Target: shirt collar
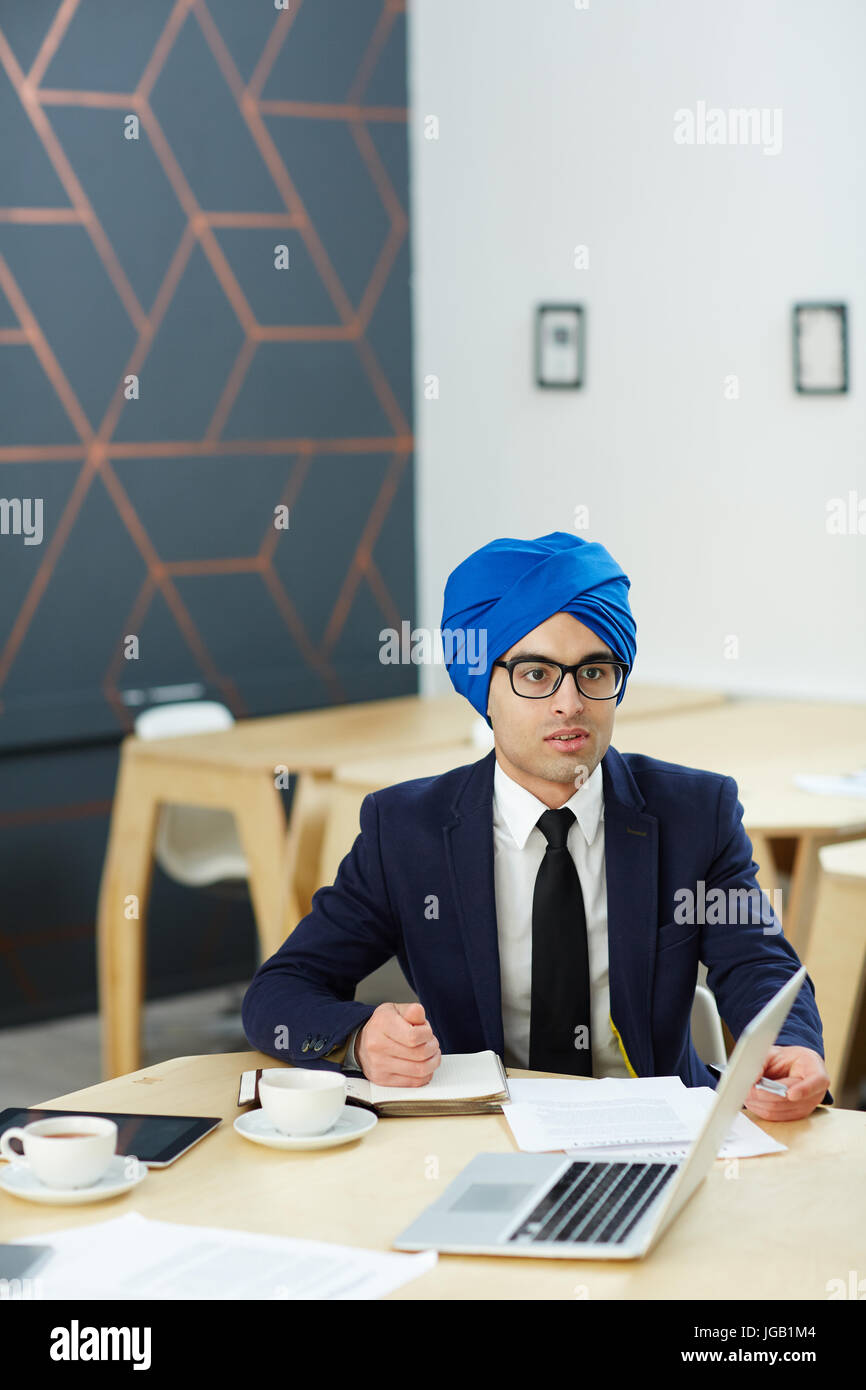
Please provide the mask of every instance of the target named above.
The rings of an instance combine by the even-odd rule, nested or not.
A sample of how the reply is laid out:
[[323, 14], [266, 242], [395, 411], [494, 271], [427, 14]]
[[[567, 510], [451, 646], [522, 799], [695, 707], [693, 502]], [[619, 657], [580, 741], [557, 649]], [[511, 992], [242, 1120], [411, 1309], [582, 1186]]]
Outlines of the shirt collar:
[[[497, 758], [494, 773], [493, 814], [507, 828], [518, 847], [522, 849], [539, 818], [548, 807], [504, 771]], [[601, 762], [587, 780], [564, 805], [573, 811], [588, 846], [592, 844], [603, 816], [603, 786]]]

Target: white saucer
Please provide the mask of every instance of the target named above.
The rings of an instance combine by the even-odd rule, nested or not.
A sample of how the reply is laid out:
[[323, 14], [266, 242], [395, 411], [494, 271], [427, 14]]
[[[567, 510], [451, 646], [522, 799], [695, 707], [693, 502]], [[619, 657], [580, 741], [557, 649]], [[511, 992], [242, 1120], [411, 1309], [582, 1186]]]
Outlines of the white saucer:
[[346, 1105], [334, 1125], [326, 1132], [315, 1135], [292, 1136], [281, 1133], [269, 1120], [260, 1107], [237, 1117], [234, 1122], [234, 1129], [245, 1138], [268, 1147], [286, 1150], [304, 1150], [329, 1148], [344, 1144], [360, 1137], [375, 1126], [378, 1118], [376, 1114], [361, 1107]]
[[123, 1155], [114, 1155], [106, 1171], [96, 1184], [83, 1188], [63, 1189], [48, 1187], [38, 1180], [29, 1168], [6, 1163], [0, 1173], [0, 1188], [14, 1196], [42, 1204], [61, 1205], [77, 1205], [104, 1200], [131, 1190], [148, 1175], [146, 1165], [139, 1164], [139, 1170], [136, 1176], [126, 1177], [124, 1170], [128, 1159]]

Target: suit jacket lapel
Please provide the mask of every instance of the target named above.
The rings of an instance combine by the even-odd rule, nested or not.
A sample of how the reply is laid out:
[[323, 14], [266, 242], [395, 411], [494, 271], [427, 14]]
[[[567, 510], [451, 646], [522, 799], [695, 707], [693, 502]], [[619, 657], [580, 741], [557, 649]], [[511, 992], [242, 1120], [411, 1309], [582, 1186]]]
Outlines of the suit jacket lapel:
[[492, 802], [495, 750], [474, 764], [453, 803], [451, 819], [443, 825], [445, 853], [466, 954], [486, 1047], [504, 1056], [499, 952], [495, 900]]
[[651, 1027], [651, 1004], [653, 991], [657, 926], [658, 870], [658, 819], [642, 810], [645, 801], [619, 752], [610, 746], [602, 761], [609, 958], [610, 1014], [632, 1066], [638, 1075], [654, 1075]]

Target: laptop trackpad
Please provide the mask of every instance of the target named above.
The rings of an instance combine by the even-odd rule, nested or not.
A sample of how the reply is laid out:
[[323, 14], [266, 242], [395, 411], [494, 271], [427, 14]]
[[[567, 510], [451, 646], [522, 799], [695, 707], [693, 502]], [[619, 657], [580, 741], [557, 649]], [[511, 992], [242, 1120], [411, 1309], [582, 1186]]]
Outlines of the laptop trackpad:
[[449, 1209], [453, 1212], [503, 1212], [512, 1211], [526, 1201], [535, 1188], [535, 1184], [491, 1183], [474, 1183], [459, 1196]]

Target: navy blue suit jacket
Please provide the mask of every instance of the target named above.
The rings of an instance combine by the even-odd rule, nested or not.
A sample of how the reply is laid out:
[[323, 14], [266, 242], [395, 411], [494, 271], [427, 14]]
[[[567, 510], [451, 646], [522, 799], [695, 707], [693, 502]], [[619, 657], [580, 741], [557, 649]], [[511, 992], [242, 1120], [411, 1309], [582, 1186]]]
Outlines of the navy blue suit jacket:
[[[492, 805], [495, 752], [439, 776], [403, 782], [365, 797], [360, 812], [361, 832], [341, 864], [334, 884], [317, 890], [310, 911], [275, 954], [259, 967], [245, 995], [242, 1017], [246, 1037], [255, 1048], [296, 1065], [339, 1068], [325, 1056], [371, 1015], [373, 1006], [353, 1001], [356, 984], [394, 955], [421, 1002], [444, 1054], [504, 1049], [494, 879]], [[675, 919], [680, 889], [756, 888], [755, 866], [733, 778], [609, 748], [602, 761], [611, 1019], [630, 1070], [637, 1075], [679, 1075], [687, 1086], [717, 1084], [691, 1045], [690, 1020], [699, 961], [704, 961], [720, 1013], [735, 1037], [801, 963], [775, 918], [719, 926]], [[822, 1029], [811, 980], [807, 977], [777, 1042], [804, 1045], [823, 1056]]]

